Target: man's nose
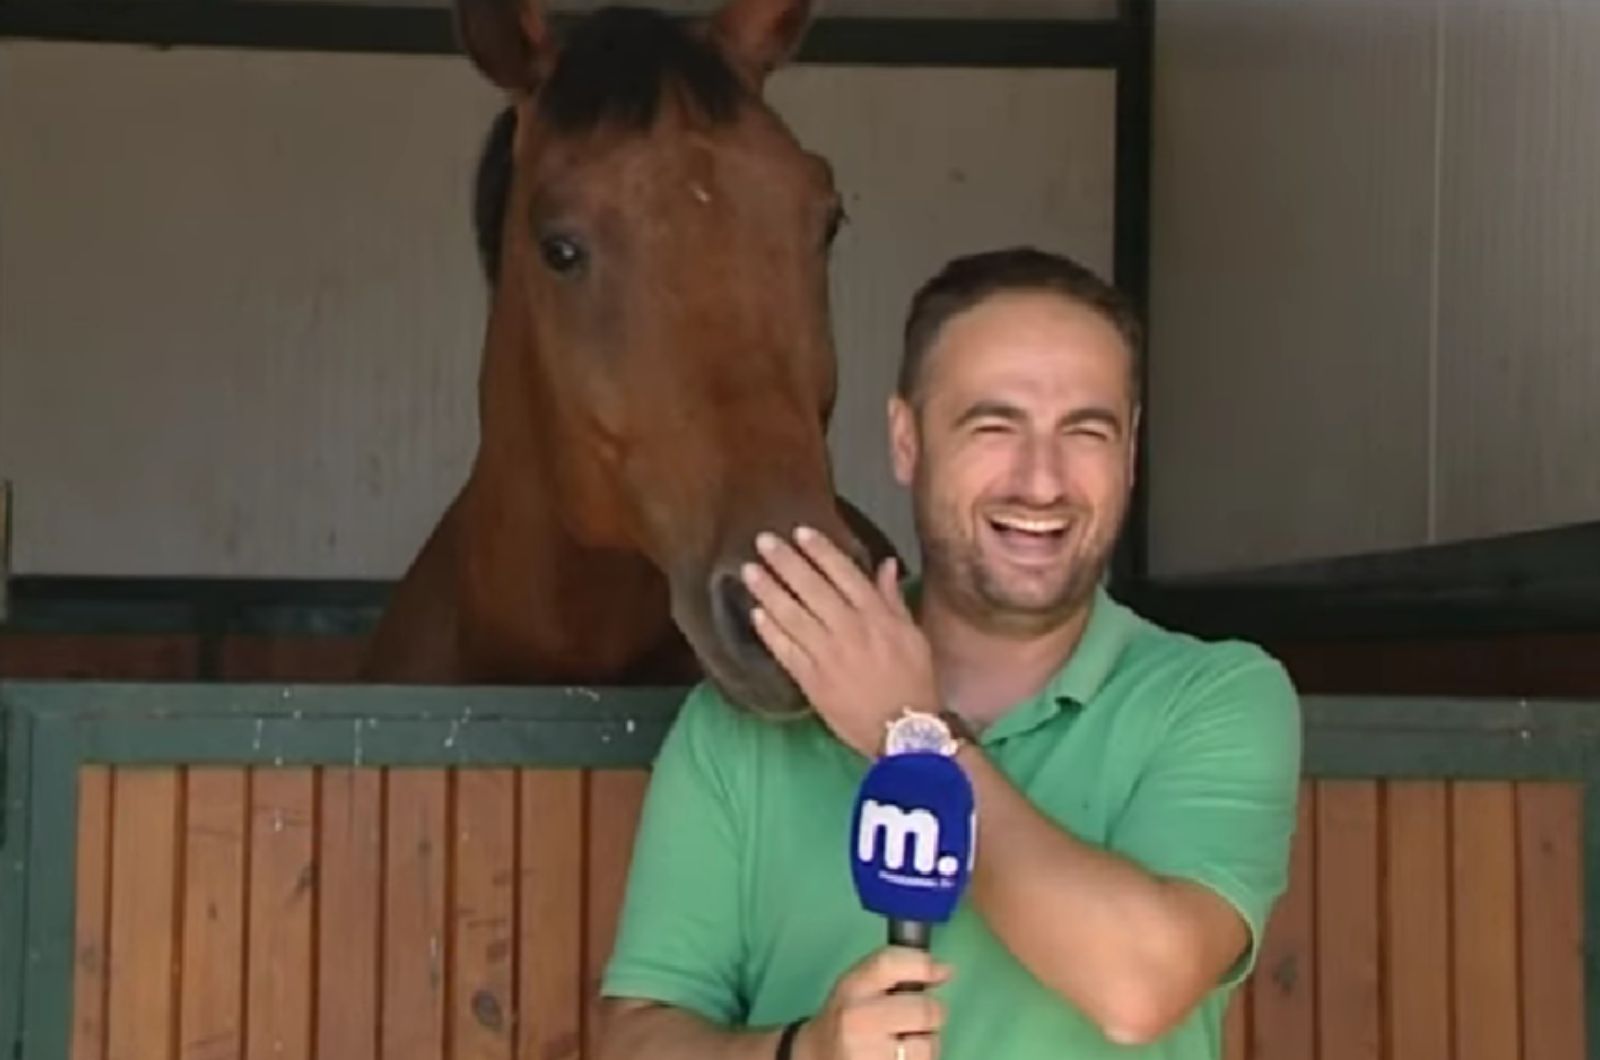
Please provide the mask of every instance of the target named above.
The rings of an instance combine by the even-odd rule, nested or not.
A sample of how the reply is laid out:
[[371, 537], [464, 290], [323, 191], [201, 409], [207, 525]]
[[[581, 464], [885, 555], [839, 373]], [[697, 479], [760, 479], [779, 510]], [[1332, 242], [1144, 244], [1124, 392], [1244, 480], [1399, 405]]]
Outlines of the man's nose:
[[1065, 471], [1064, 456], [1060, 440], [1055, 437], [1029, 436], [1022, 445], [1020, 476], [1021, 492], [1026, 499], [1037, 504], [1048, 504], [1059, 500], [1064, 491]]

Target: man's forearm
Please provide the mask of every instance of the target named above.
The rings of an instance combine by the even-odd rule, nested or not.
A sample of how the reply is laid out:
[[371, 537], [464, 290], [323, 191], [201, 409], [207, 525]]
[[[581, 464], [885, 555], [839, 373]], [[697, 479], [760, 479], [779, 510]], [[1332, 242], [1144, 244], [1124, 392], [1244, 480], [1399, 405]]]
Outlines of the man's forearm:
[[781, 1028], [762, 1031], [733, 1031], [710, 1022], [693, 1013], [666, 1005], [631, 1001], [605, 1001], [602, 1006], [603, 1034], [599, 1060], [772, 1060]]
[[1221, 953], [1243, 941], [1206, 923], [1196, 910], [1197, 892], [1154, 876], [1126, 859], [1078, 840], [1036, 810], [982, 754], [971, 748], [960, 755], [973, 783], [979, 807], [979, 853], [970, 890], [975, 906], [1004, 944], [1036, 978], [1077, 1005], [1113, 1040], [1128, 1043], [1147, 1041], [1168, 1030], [1211, 985]]

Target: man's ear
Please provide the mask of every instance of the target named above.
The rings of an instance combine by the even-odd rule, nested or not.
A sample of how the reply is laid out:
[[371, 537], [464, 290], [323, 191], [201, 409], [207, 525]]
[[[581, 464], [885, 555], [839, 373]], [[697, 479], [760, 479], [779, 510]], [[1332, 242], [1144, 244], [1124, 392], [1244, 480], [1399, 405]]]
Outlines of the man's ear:
[[455, 0], [455, 17], [458, 36], [464, 49], [478, 70], [493, 83], [518, 95], [530, 95], [553, 68], [556, 48], [545, 13], [543, 0]]
[[887, 415], [890, 451], [892, 469], [897, 482], [904, 487], [909, 487], [913, 481], [917, 464], [920, 457], [920, 445], [914, 408], [898, 393], [888, 399]]
[[749, 74], [758, 85], [774, 70], [790, 60], [797, 51], [808, 27], [815, 5], [814, 0], [728, 0], [711, 20], [712, 34], [722, 45], [727, 54]]

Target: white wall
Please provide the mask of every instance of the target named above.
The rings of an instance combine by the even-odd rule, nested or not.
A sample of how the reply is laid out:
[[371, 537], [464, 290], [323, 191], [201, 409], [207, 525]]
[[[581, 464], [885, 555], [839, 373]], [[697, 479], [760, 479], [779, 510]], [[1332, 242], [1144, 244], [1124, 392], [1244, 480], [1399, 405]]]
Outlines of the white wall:
[[1439, 463], [1434, 505], [1436, 538], [1450, 540], [1600, 518], [1600, 4], [1591, 0], [1453, 0], [1442, 23], [1436, 426]]
[[1161, 574], [1203, 573], [1465, 539], [1600, 518], [1600, 63], [1600, 4], [1589, 0], [1163, 0], [1158, 4], [1152, 288], [1152, 561]]
[[[16, 480], [15, 561], [19, 573], [353, 577], [397, 576], [464, 473], [475, 435], [472, 388], [485, 304], [470, 233], [470, 178], [478, 144], [497, 101], [460, 58], [273, 53], [10, 42], [0, 45], [0, 476]], [[838, 243], [834, 287], [842, 388], [833, 444], [840, 484], [912, 554], [909, 519], [883, 453], [883, 399], [891, 386], [901, 317], [912, 288], [952, 253], [1024, 239], [1062, 248], [1109, 272], [1112, 259], [1113, 78], [1098, 72], [869, 69], [802, 66], [780, 72], [771, 93], [803, 138], [832, 158], [853, 219]]]

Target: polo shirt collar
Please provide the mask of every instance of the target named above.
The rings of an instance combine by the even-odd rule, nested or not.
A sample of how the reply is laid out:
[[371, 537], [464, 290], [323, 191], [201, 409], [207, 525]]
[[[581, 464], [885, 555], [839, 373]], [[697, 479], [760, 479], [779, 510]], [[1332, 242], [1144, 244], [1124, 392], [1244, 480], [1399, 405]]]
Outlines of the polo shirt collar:
[[1099, 693], [1118, 663], [1127, 645], [1137, 630], [1139, 620], [1130, 610], [1115, 600], [1102, 586], [1097, 588], [1086, 628], [1069, 659], [1046, 688], [1044, 697], [1072, 703], [1080, 707], [1087, 706]]
[[[1014, 706], [982, 732], [980, 742], [986, 745], [1033, 730], [1059, 715], [1064, 708], [1082, 710], [1094, 700], [1119, 662], [1125, 648], [1136, 632], [1140, 621], [1134, 613], [1112, 598], [1103, 585], [1097, 587], [1084, 633], [1067, 661], [1039, 694]], [[909, 604], [914, 607], [921, 590], [921, 579], [915, 579], [905, 586]]]

